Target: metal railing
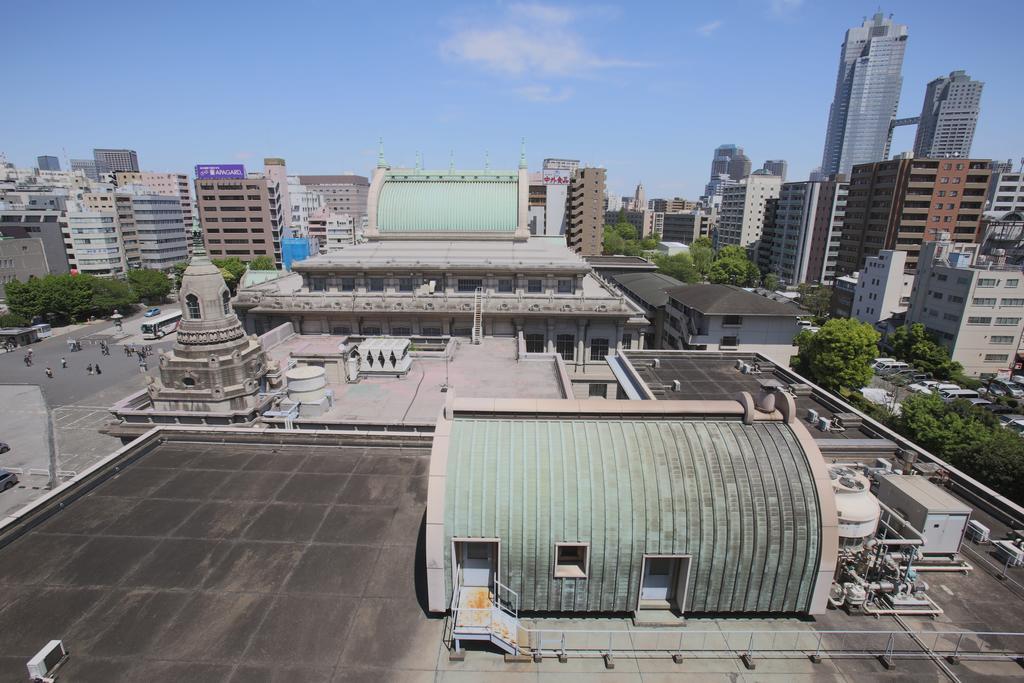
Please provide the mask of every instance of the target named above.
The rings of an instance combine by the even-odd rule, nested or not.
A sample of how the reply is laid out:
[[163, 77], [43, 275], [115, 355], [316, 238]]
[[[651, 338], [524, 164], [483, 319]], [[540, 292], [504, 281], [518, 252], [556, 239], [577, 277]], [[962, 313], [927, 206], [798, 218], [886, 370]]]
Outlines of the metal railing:
[[713, 658], [736, 657], [771, 659], [802, 657], [814, 660], [829, 658], [882, 657], [890, 661], [900, 658], [915, 659], [945, 658], [950, 661], [973, 659], [1016, 661], [1024, 655], [1024, 633], [953, 631], [928, 632], [897, 630], [858, 630], [696, 631], [688, 629], [587, 630], [533, 629], [524, 626], [521, 631], [525, 637], [522, 647], [537, 656], [556, 656], [646, 658]]

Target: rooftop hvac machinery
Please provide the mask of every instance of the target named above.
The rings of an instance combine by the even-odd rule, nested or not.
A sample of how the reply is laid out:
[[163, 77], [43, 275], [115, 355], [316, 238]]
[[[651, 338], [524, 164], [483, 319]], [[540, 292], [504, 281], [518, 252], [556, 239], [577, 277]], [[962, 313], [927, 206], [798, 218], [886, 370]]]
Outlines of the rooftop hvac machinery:
[[853, 467], [834, 465], [829, 470], [836, 501], [838, 521], [839, 549], [836, 576], [829, 593], [829, 603], [832, 607], [870, 614], [941, 614], [942, 610], [926, 594], [927, 584], [920, 580], [913, 563], [918, 558], [923, 539], [903, 520], [883, 506], [870, 490], [870, 481], [864, 472]]
[[967, 571], [971, 566], [959, 559], [960, 548], [971, 516], [971, 508], [923, 476], [892, 474], [879, 474], [876, 478], [878, 485], [876, 494], [880, 502], [894, 511], [922, 535], [924, 542], [919, 549], [921, 560], [918, 564], [918, 570], [944, 570]]

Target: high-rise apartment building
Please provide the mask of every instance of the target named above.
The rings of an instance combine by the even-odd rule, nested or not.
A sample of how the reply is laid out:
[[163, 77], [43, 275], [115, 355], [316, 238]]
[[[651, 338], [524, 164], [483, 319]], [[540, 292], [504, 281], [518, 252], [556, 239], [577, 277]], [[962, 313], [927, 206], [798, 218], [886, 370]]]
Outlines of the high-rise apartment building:
[[349, 214], [357, 217], [367, 215], [367, 198], [369, 187], [369, 179], [363, 176], [347, 174], [349, 175], [298, 175], [299, 182], [302, 186], [320, 194], [323, 208], [332, 213], [339, 214]]
[[131, 172], [139, 172], [139, 166], [137, 154], [135, 150], [127, 149], [93, 149], [93, 157], [97, 164], [104, 164], [109, 170], [108, 172], [126, 171]]
[[112, 172], [111, 168], [107, 162], [101, 160], [91, 159], [70, 159], [71, 171], [81, 171], [90, 181], [97, 182], [101, 182]]
[[745, 247], [759, 240], [764, 224], [765, 212], [767, 200], [778, 197], [782, 178], [758, 171], [741, 181], [735, 186], [724, 188], [717, 230], [715, 232], [715, 248], [727, 245], [739, 245]]
[[698, 208], [697, 202], [692, 201], [677, 197], [671, 199], [655, 198], [648, 201], [648, 209], [654, 211], [668, 214], [694, 210]]
[[858, 274], [856, 288], [852, 296], [850, 317], [873, 325], [906, 312], [913, 287], [914, 276], [905, 271], [906, 252], [895, 250], [881, 250], [878, 255], [866, 258], [864, 269]]
[[918, 157], [949, 158], [968, 158], [980, 110], [980, 101], [984, 82], [972, 80], [964, 71], [953, 71], [946, 77], [937, 78], [928, 84], [915, 139], [914, 155]]
[[988, 160], [956, 159], [922, 159], [902, 157], [892, 160], [855, 166], [851, 178], [837, 266], [838, 275], [845, 275], [862, 269], [866, 257], [877, 255], [881, 249], [895, 249], [907, 252], [906, 269], [915, 271], [922, 246], [947, 232], [953, 242], [971, 243], [978, 241], [981, 233], [981, 219], [991, 171]]
[[47, 155], [37, 156], [37, 169], [45, 171], [61, 171], [60, 164], [58, 157]]
[[278, 266], [282, 265], [280, 242], [288, 217], [280, 198], [279, 183], [267, 174], [253, 173], [247, 175], [242, 165], [203, 165], [196, 168], [195, 188], [199, 221], [202, 228], [206, 250], [211, 257], [222, 258], [235, 256], [246, 262], [260, 255], [272, 257]]
[[782, 284], [793, 285], [804, 283], [829, 283], [833, 279], [847, 189], [847, 183], [829, 180], [782, 183], [777, 199], [769, 200], [766, 205], [765, 222], [759, 243], [757, 259], [761, 270], [777, 274]]
[[604, 219], [603, 202], [606, 186], [606, 169], [597, 167], [580, 167], [573, 173], [568, 194], [568, 222], [567, 243], [570, 249], [583, 256], [595, 256], [602, 254], [603, 228]]
[[763, 169], [773, 175], [778, 176], [785, 182], [786, 181], [786, 177], [788, 165], [785, 160], [768, 160], [764, 162]]
[[921, 250], [916, 279], [906, 315], [907, 324], [920, 323], [949, 350], [952, 360], [961, 363], [966, 373], [972, 375], [991, 375], [1012, 369], [1024, 329], [1024, 285], [1020, 267], [1006, 265], [1001, 259], [979, 256], [977, 244], [958, 244], [942, 239], [926, 244]]
[[720, 145], [715, 150], [711, 167], [710, 179], [713, 181], [716, 177], [723, 174], [728, 175], [730, 179], [738, 181], [749, 175], [751, 171], [751, 161], [744, 153], [743, 148], [733, 144]]
[[187, 174], [169, 173], [141, 172], [118, 171], [114, 173], [115, 183], [118, 187], [125, 187], [131, 185], [138, 185], [143, 186], [153, 193], [165, 196], [178, 197], [180, 205], [184, 224], [188, 232], [192, 230], [195, 214], [195, 205], [191, 190], [191, 184]]
[[695, 209], [681, 212], [664, 213], [662, 239], [668, 242], [676, 242], [684, 244], [692, 244], [697, 238], [710, 236], [714, 216], [702, 210]]
[[125, 246], [119, 231], [116, 214], [109, 210], [88, 210], [84, 208], [75, 208], [68, 211], [65, 235], [65, 245], [70, 268], [75, 271], [100, 277], [119, 277], [126, 274], [128, 267], [125, 251]]
[[1003, 172], [993, 173], [990, 182], [986, 206], [986, 215], [991, 218], [1002, 218], [1007, 214], [1013, 212], [1024, 214], [1024, 169], [1014, 172], [1011, 168]]
[[530, 218], [532, 234], [554, 236], [566, 235], [568, 228], [568, 195], [573, 176], [579, 167], [579, 160], [546, 158], [541, 172], [536, 175], [536, 183], [531, 180], [529, 203]]
[[848, 29], [842, 46], [834, 97], [830, 110], [821, 170], [827, 176], [838, 173], [849, 174], [854, 165], [884, 160], [888, 156], [893, 122], [896, 116], [902, 82], [902, 66], [907, 37], [907, 28], [878, 13], [858, 27]]

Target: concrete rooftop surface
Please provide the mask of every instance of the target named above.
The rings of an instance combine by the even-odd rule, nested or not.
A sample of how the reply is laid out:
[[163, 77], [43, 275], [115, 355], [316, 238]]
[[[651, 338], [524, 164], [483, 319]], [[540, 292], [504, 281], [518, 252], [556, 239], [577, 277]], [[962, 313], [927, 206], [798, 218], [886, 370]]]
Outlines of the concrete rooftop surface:
[[[334, 394], [334, 406], [318, 419], [326, 421], [365, 421], [399, 423], [410, 422], [435, 422], [447, 396], [441, 389], [446, 384], [461, 397], [512, 398], [563, 398], [554, 360], [549, 358], [520, 361], [516, 359], [516, 339], [488, 337], [479, 345], [473, 345], [467, 340], [459, 340], [453, 358], [446, 364], [444, 358], [414, 356], [410, 370], [405, 377], [376, 377], [364, 375], [354, 384], [328, 383]], [[292, 354], [338, 354], [338, 346], [345, 337], [297, 335], [269, 349], [271, 357], [284, 362]]]

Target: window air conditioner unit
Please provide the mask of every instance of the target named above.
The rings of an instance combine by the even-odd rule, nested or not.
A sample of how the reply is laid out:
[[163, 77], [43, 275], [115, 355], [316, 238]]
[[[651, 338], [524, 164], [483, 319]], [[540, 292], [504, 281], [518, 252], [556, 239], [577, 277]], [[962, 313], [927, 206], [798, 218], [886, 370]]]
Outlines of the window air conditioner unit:
[[808, 409], [807, 414], [807, 418], [808, 422], [813, 423], [817, 422], [819, 416], [817, 410], [813, 409]]
[[68, 655], [61, 640], [51, 640], [48, 644], [37, 653], [27, 664], [28, 673], [31, 679], [44, 679], [66, 660]]

